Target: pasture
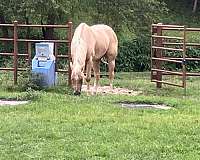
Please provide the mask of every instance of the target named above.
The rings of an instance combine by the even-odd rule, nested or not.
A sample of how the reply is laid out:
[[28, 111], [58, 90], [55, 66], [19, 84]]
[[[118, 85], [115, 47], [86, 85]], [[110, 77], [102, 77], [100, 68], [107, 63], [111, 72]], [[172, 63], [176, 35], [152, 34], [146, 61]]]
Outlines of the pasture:
[[[183, 89], [164, 85], [162, 89], [156, 89], [155, 84], [150, 82], [150, 73], [117, 73], [114, 82], [114, 87], [123, 87], [143, 92], [139, 96], [118, 95], [105, 95], [87, 96], [85, 93], [80, 96], [73, 96], [68, 88], [61, 82], [56, 88], [40, 91], [35, 91], [19, 92], [11, 87], [6, 89], [5, 86], [11, 84], [9, 80], [4, 81], [1, 74], [0, 99], [32, 99], [29, 104], [14, 107], [4, 106], [0, 106], [0, 159], [18, 159], [22, 160], [33, 159], [60, 159], [69, 159], [73, 160], [80, 159], [106, 159], [121, 160], [134, 159], [149, 160], [162, 159], [171, 160], [200, 159], [199, 149], [200, 129], [200, 108], [199, 90], [200, 82], [199, 78], [188, 78], [187, 83], [188, 86], [186, 98], [184, 95]], [[135, 109], [123, 108], [117, 103], [121, 101], [127, 101], [140, 103], [144, 102], [146, 103], [165, 104], [174, 108], [170, 110]], [[100, 79], [101, 85], [109, 84], [107, 78]]]

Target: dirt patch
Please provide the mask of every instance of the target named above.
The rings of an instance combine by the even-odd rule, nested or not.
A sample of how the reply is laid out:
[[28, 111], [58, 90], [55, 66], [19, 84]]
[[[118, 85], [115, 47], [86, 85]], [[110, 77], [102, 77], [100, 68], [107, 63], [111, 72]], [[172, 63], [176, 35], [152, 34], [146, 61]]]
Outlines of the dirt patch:
[[[97, 92], [97, 93], [104, 94], [108, 94], [123, 95], [129, 95], [134, 96], [138, 95], [142, 93], [141, 91], [136, 91], [130, 90], [126, 88], [121, 88], [115, 87], [112, 89], [111, 90], [110, 86], [99, 86]], [[85, 92], [87, 91], [87, 86], [85, 85], [82, 86], [82, 91]], [[90, 89], [91, 91], [94, 90], [93, 86], [90, 86]]]
[[27, 101], [20, 101], [6, 100], [0, 100], [0, 106], [10, 105], [13, 106], [17, 105], [26, 104], [29, 102]]

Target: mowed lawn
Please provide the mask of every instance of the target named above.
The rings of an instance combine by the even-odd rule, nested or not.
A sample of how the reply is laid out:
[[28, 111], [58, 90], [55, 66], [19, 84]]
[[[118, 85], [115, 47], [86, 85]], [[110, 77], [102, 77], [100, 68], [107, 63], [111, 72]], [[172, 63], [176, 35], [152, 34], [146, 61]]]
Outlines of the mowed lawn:
[[[62, 86], [47, 91], [33, 92], [40, 96], [28, 104], [15, 107], [11, 106], [4, 106], [0, 107], [0, 160], [27, 160], [31, 159], [58, 160], [77, 160], [81, 159], [96, 160], [102, 159], [109, 160], [155, 160], [159, 159], [163, 160], [195, 160], [200, 159], [200, 102], [199, 95], [200, 81], [198, 78], [188, 79], [188, 85], [187, 96], [184, 97], [182, 89], [174, 87], [166, 86], [159, 90], [155, 89], [155, 84], [150, 82], [149, 74], [144, 74], [122, 73], [117, 75], [114, 84], [116, 86], [126, 87], [138, 91], [144, 92], [137, 96], [115, 95], [105, 95], [87, 96], [86, 94], [76, 97], [70, 94]], [[130, 109], [121, 107], [117, 102], [124, 101], [165, 104], [174, 108], [170, 110]], [[3, 87], [0, 88], [0, 98], [23, 98], [26, 93], [12, 92], [5, 91]], [[101, 81], [103, 85], [108, 83], [106, 78]]]

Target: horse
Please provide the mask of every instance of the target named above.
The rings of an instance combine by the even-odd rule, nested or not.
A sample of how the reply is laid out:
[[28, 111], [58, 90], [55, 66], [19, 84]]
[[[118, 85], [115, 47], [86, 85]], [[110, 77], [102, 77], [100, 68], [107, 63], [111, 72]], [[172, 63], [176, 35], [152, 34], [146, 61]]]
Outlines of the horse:
[[[102, 58], [106, 58], [107, 59], [109, 75], [109, 84], [112, 89], [114, 85], [112, 85], [114, 77], [115, 61], [117, 56], [118, 50], [118, 40], [116, 35], [113, 29], [107, 25], [101, 24], [90, 26], [85, 23], [81, 23], [75, 30], [72, 40], [71, 45], [71, 60], [70, 64], [71, 70], [71, 77], [72, 87], [74, 90], [74, 94], [76, 95], [80, 95], [81, 93], [81, 89], [83, 82], [83, 78], [87, 83], [87, 92], [89, 93], [90, 89], [91, 71], [93, 68], [95, 80], [94, 83], [94, 92], [92, 93], [96, 94], [98, 88], [100, 76], [100, 62]], [[83, 74], [86, 69], [86, 75]]]

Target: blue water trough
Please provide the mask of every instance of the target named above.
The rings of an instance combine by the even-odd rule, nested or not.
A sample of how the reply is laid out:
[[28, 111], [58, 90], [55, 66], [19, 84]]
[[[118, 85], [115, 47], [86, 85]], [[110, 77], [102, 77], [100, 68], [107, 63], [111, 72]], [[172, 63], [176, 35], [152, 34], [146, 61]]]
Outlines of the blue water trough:
[[38, 74], [42, 80], [41, 81], [42, 84], [39, 85], [42, 85], [44, 87], [51, 87], [55, 85], [56, 81], [55, 63], [55, 57], [53, 53], [54, 53], [54, 43], [50, 43], [43, 42], [39, 43], [36, 43], [35, 46], [35, 53], [36, 53], [32, 61], [32, 70], [33, 74]]

